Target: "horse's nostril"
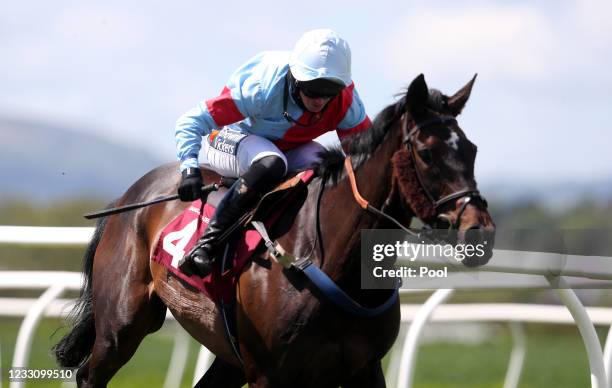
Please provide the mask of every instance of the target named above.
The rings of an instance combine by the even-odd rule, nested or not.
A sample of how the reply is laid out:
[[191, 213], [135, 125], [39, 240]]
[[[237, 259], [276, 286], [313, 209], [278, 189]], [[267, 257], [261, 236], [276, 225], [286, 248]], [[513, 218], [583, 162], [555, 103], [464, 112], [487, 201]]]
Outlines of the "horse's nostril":
[[477, 244], [482, 244], [486, 246], [489, 250], [493, 248], [494, 240], [494, 232], [489, 231], [482, 225], [474, 225], [469, 228], [460, 234], [464, 243], [476, 245]]
[[492, 256], [494, 240], [494, 234], [487, 230], [486, 226], [480, 225], [473, 225], [461, 233], [463, 238], [462, 241], [465, 244], [472, 245], [475, 249], [474, 254], [463, 260], [463, 264], [469, 267], [474, 267], [486, 264]]
[[471, 241], [477, 241], [482, 240], [482, 239], [484, 235], [482, 227], [479, 225], [474, 225], [465, 230], [465, 239]]

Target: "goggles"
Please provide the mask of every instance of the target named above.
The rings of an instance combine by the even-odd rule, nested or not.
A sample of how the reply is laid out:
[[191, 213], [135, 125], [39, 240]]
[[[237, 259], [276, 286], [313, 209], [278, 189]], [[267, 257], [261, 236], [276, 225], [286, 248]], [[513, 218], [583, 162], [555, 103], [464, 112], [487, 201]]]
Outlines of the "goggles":
[[344, 85], [338, 83], [327, 79], [317, 79], [309, 81], [297, 81], [296, 84], [297, 89], [303, 93], [307, 97], [315, 99], [318, 98], [332, 98], [336, 96], [344, 89]]
[[307, 97], [312, 99], [327, 98], [333, 98], [339, 94], [340, 93], [334, 93], [332, 94], [328, 92], [322, 92], [305, 88], [300, 88], [299, 90]]

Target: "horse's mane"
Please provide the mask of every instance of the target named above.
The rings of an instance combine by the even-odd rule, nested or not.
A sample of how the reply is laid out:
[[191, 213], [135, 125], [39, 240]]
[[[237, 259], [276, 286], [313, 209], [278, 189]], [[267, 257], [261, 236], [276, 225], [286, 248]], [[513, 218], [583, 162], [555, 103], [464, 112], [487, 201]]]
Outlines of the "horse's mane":
[[[398, 101], [385, 107], [375, 118], [370, 128], [354, 135], [348, 136], [341, 142], [346, 145], [353, 161], [353, 167], [356, 168], [366, 161], [384, 140], [389, 132], [390, 127], [396, 122], [407, 109], [406, 104], [405, 92], [398, 94], [402, 96]], [[344, 170], [343, 165], [345, 156], [342, 149], [338, 148], [334, 148], [324, 150], [319, 153], [320, 162], [315, 167], [315, 171], [319, 176], [326, 177], [331, 185], [335, 185], [339, 180], [343, 178]], [[443, 94], [437, 89], [430, 89], [427, 107], [433, 111], [442, 113], [446, 110], [448, 97]]]
[[[407, 109], [405, 95], [396, 102], [383, 109], [375, 118], [371, 127], [367, 130], [345, 138], [342, 143], [347, 147], [353, 163], [353, 167], [356, 168], [367, 160], [384, 140], [388, 134], [390, 129]], [[409, 204], [415, 215], [422, 220], [427, 221], [435, 217], [435, 209], [419, 183], [415, 168], [406, 148], [402, 148], [395, 153], [392, 160], [393, 166], [393, 173], [397, 178], [399, 189]], [[344, 154], [342, 149], [337, 148], [323, 151], [319, 154], [321, 162], [315, 168], [316, 173], [324, 179], [328, 185], [336, 185], [344, 176]], [[438, 113], [446, 113], [448, 109], [448, 97], [436, 89], [430, 89], [426, 108]]]
[[[405, 98], [401, 98], [397, 102], [386, 107], [376, 116], [370, 128], [347, 137], [341, 142], [347, 146], [348, 152], [351, 156], [355, 168], [362, 164], [377, 148], [384, 140], [390, 128], [402, 114], [404, 110]], [[332, 148], [319, 152], [320, 162], [315, 168], [317, 175], [328, 178], [328, 183], [335, 185], [343, 176], [344, 171], [343, 166], [345, 156], [341, 148]]]

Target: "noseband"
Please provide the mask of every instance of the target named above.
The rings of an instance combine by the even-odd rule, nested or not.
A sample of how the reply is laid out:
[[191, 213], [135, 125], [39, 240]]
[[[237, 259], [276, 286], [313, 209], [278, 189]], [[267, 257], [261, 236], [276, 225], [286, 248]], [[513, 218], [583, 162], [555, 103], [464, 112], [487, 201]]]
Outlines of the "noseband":
[[466, 188], [438, 198], [434, 197], [430, 189], [425, 185], [422, 173], [418, 166], [413, 143], [416, 135], [419, 131], [427, 127], [438, 124], [447, 125], [458, 124], [454, 116], [439, 116], [416, 123], [409, 129], [408, 115], [405, 112], [402, 116], [402, 124], [403, 142], [406, 146], [415, 170], [418, 183], [426, 196], [432, 204], [437, 216], [439, 216], [437, 209], [454, 200], [462, 199], [462, 203], [455, 221], [450, 223], [450, 228], [458, 229], [460, 225], [462, 215], [470, 202], [478, 199], [487, 208], [487, 200], [482, 196], [478, 190], [470, 188]]

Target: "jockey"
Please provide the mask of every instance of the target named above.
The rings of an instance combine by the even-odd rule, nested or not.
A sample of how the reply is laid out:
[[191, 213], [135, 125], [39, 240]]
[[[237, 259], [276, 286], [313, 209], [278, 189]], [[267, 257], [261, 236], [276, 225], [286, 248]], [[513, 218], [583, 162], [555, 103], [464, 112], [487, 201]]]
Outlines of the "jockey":
[[206, 167], [224, 176], [238, 178], [220, 202], [207, 228], [194, 247], [178, 264], [183, 273], [205, 276], [211, 272], [215, 249], [222, 233], [256, 204], [263, 195], [280, 183], [288, 172], [304, 171], [318, 161], [318, 154], [324, 147], [312, 139], [335, 129], [340, 137], [369, 128], [371, 124], [351, 78], [351, 53], [347, 42], [330, 29], [318, 29], [307, 32], [299, 39], [292, 52], [271, 51], [258, 54], [235, 71], [219, 96], [202, 102], [179, 118], [176, 125], [175, 133], [181, 176], [178, 192], [181, 201], [193, 201], [201, 197], [203, 182], [198, 160], [200, 152]]

